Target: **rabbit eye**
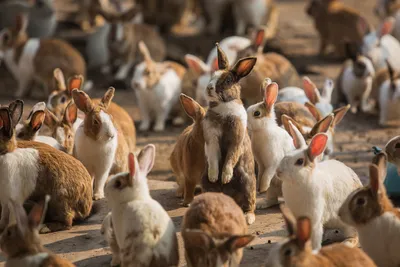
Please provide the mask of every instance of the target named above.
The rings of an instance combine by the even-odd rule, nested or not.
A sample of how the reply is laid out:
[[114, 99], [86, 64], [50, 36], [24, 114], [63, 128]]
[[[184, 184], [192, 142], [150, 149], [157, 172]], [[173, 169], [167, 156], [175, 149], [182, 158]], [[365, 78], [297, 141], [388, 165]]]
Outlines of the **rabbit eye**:
[[64, 96], [60, 98], [60, 103], [63, 104], [66, 102], [66, 97]]
[[69, 139], [73, 136], [70, 134], [66, 137]]
[[298, 159], [295, 163], [295, 165], [302, 166], [304, 164], [304, 160], [305, 159], [302, 158]]
[[252, 114], [256, 117], [258, 117], [262, 114], [261, 113], [260, 111], [256, 111]]
[[7, 236], [10, 237], [12, 236], [12, 232], [9, 228], [7, 231]]
[[227, 76], [225, 80], [226, 85], [227, 84], [231, 84], [232, 82], [232, 77], [231, 76]]
[[118, 179], [117, 181], [115, 181], [114, 187], [118, 189], [121, 188], [122, 184]]
[[288, 256], [287, 257], [292, 255], [292, 249], [290, 248], [288, 248], [284, 250], [284, 256]]
[[359, 206], [364, 206], [366, 203], [366, 199], [362, 197], [358, 198], [357, 197], [356, 204]]

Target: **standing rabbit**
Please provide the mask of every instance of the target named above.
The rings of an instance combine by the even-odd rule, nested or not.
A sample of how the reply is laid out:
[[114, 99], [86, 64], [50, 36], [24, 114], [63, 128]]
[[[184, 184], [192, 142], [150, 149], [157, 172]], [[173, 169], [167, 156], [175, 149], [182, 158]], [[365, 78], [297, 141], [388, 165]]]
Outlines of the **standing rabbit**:
[[178, 138], [170, 157], [170, 162], [172, 169], [176, 176], [177, 182], [179, 187], [176, 194], [179, 196], [183, 195], [184, 197], [183, 205], [188, 206], [193, 199], [196, 185], [200, 184], [203, 173], [205, 168], [204, 147], [205, 144], [203, 130], [203, 122], [206, 112], [195, 100], [181, 93], [180, 99], [182, 106], [189, 117], [193, 119], [193, 124], [187, 127]]
[[221, 193], [204, 193], [196, 198], [184, 216], [182, 227], [182, 236], [184, 241], [186, 253], [185, 254], [188, 266], [195, 267], [201, 267], [205, 266], [209, 267], [226, 266], [230, 267], [239, 266], [243, 255], [243, 248], [249, 244], [255, 237], [248, 234], [248, 228], [242, 211], [232, 198]]
[[35, 204], [29, 213], [29, 215], [27, 215], [22, 205], [11, 199], [9, 201], [9, 205], [16, 217], [16, 223], [8, 226], [0, 237], [0, 246], [3, 253], [6, 254], [7, 258], [5, 265], [7, 267], [16, 267], [27, 266], [34, 267], [38, 266], [43, 267], [51, 267], [55, 266], [72, 267], [75, 265], [51, 252], [43, 246], [39, 237], [39, 228], [43, 222], [45, 217], [49, 200], [49, 196], [46, 196], [45, 201], [43, 201], [39, 204]]
[[[182, 78], [186, 71], [184, 67], [177, 63], [167, 61], [163, 62], [154, 62], [144, 42], [139, 42], [139, 48], [145, 60], [138, 65], [137, 64], [131, 83], [131, 85], [135, 92], [138, 102], [142, 118], [142, 121], [139, 129], [142, 131], [147, 131], [150, 127], [151, 121], [154, 116], [155, 120], [154, 131], [163, 131], [165, 128], [166, 121], [172, 109], [177, 103], [181, 90]], [[173, 122], [177, 124], [182, 120], [178, 120]]]
[[397, 136], [393, 138], [386, 144], [385, 149], [385, 151], [388, 157], [388, 160], [392, 163], [396, 165], [398, 170], [399, 176], [400, 174], [400, 136]]
[[46, 96], [49, 93], [53, 84], [53, 70], [60, 67], [68, 77], [78, 73], [86, 76], [86, 64], [80, 53], [68, 43], [64, 41], [56, 39], [41, 39], [29, 38], [26, 31], [28, 21], [26, 17], [18, 15], [16, 18], [15, 26], [7, 28], [0, 32], [0, 49], [4, 54], [4, 60], [7, 67], [18, 82], [18, 88], [14, 95], [18, 97], [29, 95], [30, 91], [30, 84], [34, 81], [42, 85]]
[[400, 244], [400, 212], [392, 203], [388, 197], [383, 183], [386, 175], [386, 155], [383, 152], [376, 157], [376, 164], [371, 164], [369, 168], [370, 176], [370, 180], [369, 185], [354, 190], [343, 204], [339, 211], [340, 218], [346, 223], [357, 229], [359, 236], [360, 244], [365, 252], [372, 258], [377, 265], [382, 267], [397, 266], [400, 264], [400, 256], [397, 249]]
[[333, 228], [342, 230], [345, 237], [345, 243], [351, 246], [356, 246], [358, 242], [357, 233], [354, 228], [346, 225], [340, 220], [337, 213], [340, 207], [349, 194], [356, 189], [362, 186], [359, 178], [351, 169], [339, 161], [331, 160], [320, 162], [316, 160], [325, 150], [328, 138], [326, 134], [322, 133], [315, 135], [308, 146], [299, 131], [290, 123], [292, 135], [296, 150], [290, 153], [282, 160], [277, 172], [278, 178], [282, 180], [282, 189], [286, 204], [292, 211], [297, 218], [304, 216], [309, 217], [312, 223], [312, 233], [311, 237], [313, 249], [320, 249], [324, 227], [329, 228]]
[[270, 250], [267, 262], [266, 267], [279, 266], [291, 266], [302, 267], [315, 266], [334, 267], [338, 266], [347, 267], [375, 267], [376, 265], [362, 250], [356, 247], [351, 248], [343, 244], [335, 244], [327, 246], [316, 252], [314, 252], [311, 245], [312, 225], [312, 221], [307, 217], [300, 217], [296, 219], [289, 209], [287, 207], [281, 206], [281, 210], [287, 227], [288, 234], [288, 238], [284, 241], [276, 245]]
[[202, 188], [206, 191], [223, 192], [231, 196], [235, 200], [245, 213], [246, 219], [248, 224], [252, 224], [255, 220], [255, 216], [254, 212], [255, 208], [256, 183], [254, 173], [254, 160], [251, 148], [251, 143], [247, 131], [247, 116], [246, 111], [240, 98], [241, 88], [239, 81], [251, 72], [257, 60], [255, 57], [244, 58], [239, 60], [233, 67], [229, 68], [229, 61], [217, 43], [218, 53], [218, 62], [219, 70], [214, 73], [207, 87], [207, 99], [210, 105], [203, 122], [203, 126], [205, 142], [205, 153], [207, 160], [207, 167], [203, 176], [202, 183]]
[[251, 135], [252, 149], [258, 168], [258, 174], [259, 192], [266, 192], [266, 199], [262, 204], [257, 202], [257, 208], [267, 208], [279, 203], [278, 197], [282, 196], [282, 186], [281, 181], [276, 178], [275, 174], [280, 162], [287, 153], [295, 149], [291, 138], [287, 131], [278, 126], [274, 109], [274, 105], [276, 101], [278, 93], [278, 85], [270, 80], [266, 79], [262, 86], [265, 92], [264, 101], [249, 107], [247, 110], [248, 120], [248, 128]]
[[129, 155], [129, 173], [120, 173], [112, 177], [106, 185], [104, 189], [112, 211], [112, 222], [118, 246], [120, 250], [121, 266], [127, 267], [132, 266], [178, 266], [179, 261], [178, 242], [174, 225], [168, 214], [158, 202], [151, 198], [146, 177], [153, 167], [155, 155], [155, 149], [154, 145], [147, 145], [140, 153], [137, 159], [131, 152]]

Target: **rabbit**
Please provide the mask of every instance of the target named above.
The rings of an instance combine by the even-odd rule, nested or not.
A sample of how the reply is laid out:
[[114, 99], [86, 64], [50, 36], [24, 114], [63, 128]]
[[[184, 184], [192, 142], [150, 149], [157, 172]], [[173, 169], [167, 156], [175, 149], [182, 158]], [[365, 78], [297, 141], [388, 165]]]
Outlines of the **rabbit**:
[[296, 150], [287, 154], [282, 160], [276, 174], [278, 178], [282, 180], [282, 189], [285, 202], [297, 218], [304, 216], [309, 217], [312, 223], [312, 235], [311, 233], [312, 247], [315, 250], [320, 250], [323, 233], [323, 228], [333, 228], [342, 230], [345, 237], [344, 242], [350, 246], [355, 247], [358, 243], [357, 233], [354, 228], [346, 225], [340, 220], [337, 213], [341, 205], [350, 193], [356, 189], [362, 186], [360, 179], [354, 171], [339, 161], [333, 160], [327, 160], [319, 163], [316, 159], [324, 152], [329, 137], [324, 133], [320, 133], [315, 135], [308, 146], [298, 129], [291, 123], [289, 123], [294, 143]]
[[315, 27], [320, 38], [319, 53], [321, 56], [325, 54], [329, 45], [332, 45], [337, 56], [341, 57], [345, 57], [345, 42], [348, 42], [358, 44], [362, 43], [364, 35], [368, 33], [370, 29], [370, 26], [357, 10], [347, 6], [341, 1], [333, 0], [311, 0], [306, 7], [306, 13], [313, 19]]
[[7, 28], [0, 32], [0, 49], [4, 54], [4, 60], [7, 67], [18, 82], [18, 88], [15, 92], [16, 97], [27, 96], [30, 92], [30, 83], [34, 81], [42, 85], [46, 96], [49, 93], [53, 83], [53, 70], [60, 67], [68, 77], [78, 73], [86, 76], [86, 64], [81, 54], [76, 49], [66, 42], [58, 39], [37, 39], [28, 37], [26, 31], [28, 21], [25, 16], [18, 15], [14, 26]]
[[383, 183], [386, 175], [386, 163], [387, 157], [383, 152], [374, 159], [374, 164], [369, 165], [370, 180], [368, 185], [353, 191], [344, 202], [339, 211], [339, 216], [343, 222], [357, 229], [359, 236], [360, 244], [364, 250], [378, 266], [386, 267], [387, 266], [398, 266], [400, 263], [400, 256], [397, 249], [400, 239], [400, 212], [392, 203], [388, 197]]
[[240, 97], [241, 89], [239, 81], [250, 73], [257, 61], [257, 57], [251, 57], [240, 59], [234, 66], [230, 68], [228, 59], [217, 43], [218, 55], [218, 62], [219, 70], [214, 72], [207, 88], [207, 99], [210, 104], [203, 122], [203, 128], [205, 143], [205, 153], [207, 160], [207, 166], [202, 179], [202, 189], [206, 192], [210, 191], [217, 192], [223, 192], [234, 198], [245, 214], [246, 220], [248, 224], [252, 224], [255, 220], [255, 215], [256, 181], [254, 173], [254, 160], [251, 148], [251, 144], [249, 136], [247, 132], [247, 114]]
[[109, 245], [111, 249], [112, 253], [112, 257], [111, 266], [117, 266], [121, 264], [120, 254], [120, 250], [117, 243], [114, 230], [113, 228], [112, 219], [112, 214], [110, 211], [103, 220], [101, 228], [101, 234], [102, 234]]
[[185, 247], [185, 255], [188, 266], [193, 267], [200, 267], [205, 266], [210, 267], [225, 266], [230, 267], [239, 266], [243, 255], [243, 248], [249, 244], [255, 237], [248, 234], [248, 229], [246, 221], [240, 208], [232, 198], [221, 193], [209, 193], [202, 194], [195, 199], [184, 216], [182, 226], [182, 235]]
[[112, 211], [112, 223], [117, 243], [120, 250], [121, 266], [178, 266], [179, 261], [178, 242], [174, 224], [168, 214], [158, 202], [151, 198], [146, 178], [153, 166], [155, 158], [155, 145], [146, 145], [136, 158], [131, 152], [128, 157], [129, 165], [129, 173], [120, 173], [110, 178], [105, 187], [105, 194]]
[[394, 27], [392, 31], [392, 35], [398, 40], [400, 40], [400, 14], [399, 12], [400, 8], [400, 4], [395, 0], [378, 0], [376, 5], [374, 9], [374, 13], [382, 20], [384, 20], [388, 17], [393, 17], [395, 20]]
[[283, 157], [290, 151], [295, 150], [291, 136], [285, 130], [278, 126], [274, 109], [274, 105], [277, 98], [279, 88], [276, 83], [272, 83], [270, 79], [265, 79], [262, 85], [265, 90], [264, 101], [251, 106], [247, 109], [248, 127], [251, 137], [252, 150], [258, 167], [258, 174], [259, 192], [266, 192], [266, 199], [261, 203], [257, 203], [257, 208], [267, 208], [275, 205], [279, 203], [278, 199], [282, 194], [281, 182], [275, 176], [276, 170]]
[[400, 59], [397, 58], [398, 51], [400, 51], [400, 42], [390, 34], [392, 31], [394, 23], [394, 19], [392, 17], [388, 17], [381, 25], [379, 30], [371, 32], [364, 37], [361, 48], [362, 55], [368, 57], [372, 62], [376, 72], [386, 67], [386, 61], [388, 59], [394, 70], [400, 71]]
[[138, 50], [138, 45], [140, 41], [145, 42], [149, 47], [152, 57], [157, 61], [161, 61], [165, 59], [166, 55], [166, 45], [160, 34], [152, 27], [146, 24], [136, 24], [129, 22], [138, 12], [138, 8], [135, 6], [121, 14], [113, 14], [104, 10], [104, 8], [99, 9], [100, 14], [111, 24], [107, 40], [109, 57], [109, 67], [117, 67], [118, 69], [114, 76], [114, 80], [118, 81], [122, 81], [126, 80], [133, 66], [143, 60], [142, 56]]
[[262, 27], [265, 28], [266, 34], [266, 39], [272, 39], [276, 34], [278, 26], [279, 15], [279, 11], [276, 6], [273, 0], [258, 0], [250, 2], [243, 0], [238, 0], [233, 3], [234, 14], [236, 21], [236, 34], [240, 36], [245, 35], [247, 26], [258, 28]]
[[[171, 111], [178, 101], [179, 95], [181, 92], [182, 79], [186, 71], [184, 67], [177, 63], [167, 61], [163, 62], [154, 62], [145, 43], [141, 41], [139, 43], [139, 48], [145, 60], [136, 67], [131, 83], [131, 85], [135, 92], [138, 102], [142, 118], [142, 121], [139, 128], [140, 131], [145, 131], [149, 130], [151, 121], [155, 117], [155, 124], [152, 130], [159, 132], [164, 131], [166, 121]], [[177, 121], [173, 121], [174, 125], [182, 124], [181, 118]]]
[[39, 232], [40, 226], [43, 222], [46, 214], [48, 203], [51, 198], [47, 195], [44, 202], [42, 200], [40, 204], [34, 204], [28, 216], [21, 204], [11, 199], [9, 201], [9, 205], [16, 217], [16, 224], [9, 225], [5, 230], [0, 237], [0, 246], [3, 253], [6, 254], [7, 258], [5, 265], [7, 267], [18, 267], [22, 266], [37, 267], [49, 267], [56, 266], [71, 267], [76, 265], [56, 255], [44, 247], [39, 237]]
[[92, 204], [92, 184], [90, 176], [88, 172], [81, 162], [69, 155], [45, 144], [32, 141], [17, 141], [15, 135], [15, 125], [17, 125], [21, 117], [23, 108], [23, 102], [18, 100], [5, 107], [0, 108], [0, 146], [1, 150], [0, 163], [0, 171], [2, 174], [2, 191], [0, 199], [2, 207], [0, 226], [0, 233], [9, 222], [14, 222], [14, 214], [10, 213], [8, 202], [11, 197], [17, 204], [21, 205], [28, 199], [34, 201], [41, 198], [48, 193], [51, 197], [47, 218], [49, 222], [45, 224], [50, 231], [57, 231], [71, 228], [72, 224], [74, 220], [82, 220], [86, 218], [90, 215]]
[[385, 149], [385, 151], [388, 157], [388, 160], [392, 163], [396, 165], [398, 170], [399, 176], [400, 174], [400, 136], [397, 136], [393, 138], [386, 144]]
[[346, 102], [351, 105], [351, 111], [353, 114], [357, 113], [359, 107], [362, 112], [369, 112], [373, 110], [373, 104], [368, 100], [372, 91], [373, 83], [375, 75], [375, 70], [372, 61], [368, 58], [357, 53], [352, 52], [348, 43], [346, 47], [350, 60], [344, 63], [337, 80], [338, 90], [345, 96]]
[[356, 247], [351, 248], [343, 244], [334, 244], [324, 247], [318, 251], [313, 251], [311, 245], [310, 239], [312, 235], [312, 221], [307, 217], [303, 216], [296, 219], [290, 210], [281, 204], [281, 209], [286, 225], [288, 233], [288, 238], [285, 240], [273, 246], [269, 253], [266, 267], [290, 266], [303, 267], [309, 266], [332, 267], [336, 266], [349, 267], [376, 267], [376, 264], [360, 249]]
[[205, 144], [203, 132], [203, 122], [206, 111], [193, 99], [181, 93], [180, 101], [187, 115], [193, 120], [193, 124], [184, 129], [180, 136], [178, 138], [170, 157], [170, 162], [172, 169], [176, 176], [178, 185], [177, 196], [184, 196], [183, 206], [189, 206], [193, 199], [196, 185], [200, 184], [204, 169], [206, 165], [204, 155], [205, 153], [204, 148]]
[[334, 89], [334, 82], [330, 79], [326, 79], [323, 87], [321, 93], [313, 82], [306, 75], [303, 79], [303, 89], [296, 87], [291, 86], [280, 89], [278, 93], [278, 102], [297, 102], [303, 104], [310, 102], [315, 105], [318, 109], [322, 116], [326, 116], [332, 112], [333, 108], [331, 103], [331, 99], [332, 93]]
[[219, 35], [223, 34], [231, 29], [233, 30], [235, 28], [227, 28], [230, 26], [235, 24], [235, 20], [233, 12], [233, 6], [234, 0], [198, 0], [202, 10], [206, 21], [205, 33], [212, 35]]
[[109, 175], [121, 172], [128, 169], [128, 163], [125, 155], [131, 151], [126, 139], [122, 131], [118, 119], [111, 115], [108, 111], [116, 90], [110, 87], [103, 97], [99, 104], [95, 104], [85, 92], [75, 89], [72, 92], [72, 96], [78, 109], [85, 113], [84, 121], [75, 133], [73, 155], [82, 162], [87, 169], [94, 180], [94, 192], [93, 196], [96, 201], [104, 197], [104, 186]]

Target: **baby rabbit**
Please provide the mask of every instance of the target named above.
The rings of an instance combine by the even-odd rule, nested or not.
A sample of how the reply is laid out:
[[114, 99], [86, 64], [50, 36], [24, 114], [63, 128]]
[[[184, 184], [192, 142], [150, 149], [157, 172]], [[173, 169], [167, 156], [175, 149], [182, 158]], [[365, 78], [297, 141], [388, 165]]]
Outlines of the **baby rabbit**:
[[323, 247], [322, 249], [317, 252], [313, 252], [310, 240], [312, 233], [312, 223], [308, 217], [300, 217], [296, 219], [289, 209], [282, 205], [281, 209], [287, 227], [288, 235], [288, 239], [276, 245], [270, 250], [267, 262], [266, 267], [289, 266], [304, 267], [313, 266], [336, 267], [334, 266], [351, 267], [374, 267], [376, 266], [372, 260], [360, 249], [356, 247], [352, 248], [349, 247], [344, 244], [335, 244]]
[[221, 193], [204, 193], [197, 197], [193, 202], [184, 217], [182, 227], [182, 236], [184, 241], [186, 253], [185, 254], [188, 266], [193, 267], [201, 267], [205, 266], [210, 267], [225, 266], [230, 267], [239, 266], [243, 255], [243, 248], [249, 244], [255, 237], [248, 234], [248, 228], [242, 211], [232, 198]]
[[3, 253], [7, 255], [6, 267], [18, 267], [25, 266], [36, 267], [34, 266], [49, 267], [56, 266], [71, 267], [75, 265], [51, 252], [42, 245], [39, 235], [39, 227], [43, 222], [46, 214], [48, 202], [50, 198], [47, 194], [45, 201], [43, 201], [39, 204], [35, 204], [29, 213], [29, 215], [26, 214], [22, 205], [10, 199], [9, 201], [9, 205], [16, 217], [16, 224], [9, 225], [5, 230], [0, 237], [0, 246]]
[[246, 111], [240, 98], [241, 88], [239, 81], [250, 73], [256, 63], [257, 58], [253, 57], [240, 59], [231, 69], [226, 56], [217, 43], [218, 53], [218, 62], [219, 70], [214, 73], [207, 87], [207, 99], [210, 105], [203, 122], [205, 145], [205, 152], [207, 160], [207, 169], [203, 176], [202, 183], [202, 187], [204, 191], [224, 192], [234, 198], [245, 213], [246, 219], [248, 224], [252, 224], [256, 218], [254, 212], [255, 208], [256, 187], [254, 172], [254, 160], [251, 148], [251, 143], [247, 131], [247, 116]]
[[112, 218], [112, 214], [110, 211], [103, 220], [103, 222], [101, 228], [101, 234], [102, 234], [109, 245], [112, 252], [112, 257], [111, 266], [117, 266], [121, 264], [120, 254], [120, 250], [117, 243], [114, 228], [113, 230]]
[[64, 41], [56, 39], [39, 39], [29, 38], [26, 32], [27, 22], [27, 17], [18, 15], [14, 27], [7, 28], [0, 32], [0, 49], [4, 54], [4, 60], [7, 67], [18, 82], [18, 88], [14, 95], [17, 97], [27, 96], [30, 92], [30, 83], [34, 81], [39, 82], [45, 90], [45, 95], [48, 95], [53, 85], [53, 71], [56, 67], [61, 68], [68, 77], [78, 73], [86, 75], [86, 65], [84, 60], [80, 53], [68, 43]]
[[182, 106], [189, 117], [193, 119], [193, 124], [187, 127], [178, 138], [170, 157], [170, 162], [172, 169], [176, 176], [177, 182], [179, 187], [177, 191], [178, 196], [184, 196], [183, 206], [188, 206], [193, 199], [196, 185], [200, 184], [203, 173], [205, 168], [204, 147], [205, 144], [203, 132], [203, 122], [206, 111], [193, 99], [181, 93], [180, 99]]
[[[23, 103], [22, 101], [17, 100], [8, 107], [0, 107], [0, 147], [2, 152], [0, 158], [0, 171], [2, 174], [2, 192], [0, 195], [0, 199], [2, 207], [0, 230], [4, 230], [5, 226], [8, 224], [10, 212], [8, 205], [9, 199], [13, 199], [18, 204], [22, 205], [25, 201], [29, 199], [34, 201], [44, 197], [47, 193], [52, 198], [49, 203], [49, 212], [47, 216], [48, 220], [47, 227], [52, 231], [67, 229], [71, 227], [74, 220], [82, 220], [89, 216], [92, 205], [92, 184], [90, 176], [86, 169], [78, 160], [67, 154], [42, 143], [30, 141], [16, 141], [15, 132], [15, 125], [17, 125], [22, 115]], [[13, 216], [9, 220], [13, 222]]]
[[158, 202], [151, 198], [146, 177], [153, 167], [155, 155], [155, 145], [147, 145], [140, 153], [137, 158], [131, 153], [129, 155], [129, 173], [120, 173], [110, 178], [109, 182], [105, 185], [105, 193], [112, 212], [112, 223], [118, 246], [121, 250], [120, 257], [122, 266], [178, 266], [179, 260], [178, 247], [178, 243], [174, 225], [168, 214]]
[[385, 149], [385, 151], [388, 157], [388, 159], [389, 161], [397, 166], [399, 175], [400, 175], [400, 136], [397, 136], [393, 138], [386, 144]]
[[324, 227], [329, 228], [333, 228], [342, 230], [346, 238], [344, 242], [351, 246], [356, 246], [358, 242], [357, 233], [355, 229], [344, 224], [338, 217], [337, 212], [344, 201], [350, 193], [361, 186], [361, 182], [354, 171], [339, 161], [333, 160], [318, 162], [317, 158], [324, 152], [329, 137], [323, 133], [315, 135], [308, 146], [299, 131], [290, 123], [294, 144], [297, 150], [291, 152], [283, 158], [277, 171], [278, 178], [282, 180], [282, 189], [284, 198], [287, 205], [292, 211], [297, 218], [304, 216], [309, 217], [312, 223], [312, 232], [311, 237], [313, 249], [320, 249]]
[[[333, 46], [337, 55], [340, 57], [345, 57], [345, 42], [348, 42], [357, 44], [362, 43], [364, 35], [369, 32], [369, 26], [366, 22], [365, 18], [362, 17], [358, 11], [349, 7], [344, 5], [342, 1], [332, 0], [311, 0], [306, 8], [306, 13], [314, 20], [314, 24], [320, 38], [319, 54], [324, 55], [329, 45]], [[346, 24], [346, 27], [341, 26]]]
[[113, 118], [111, 114], [108, 110], [115, 93], [115, 89], [111, 87], [104, 95], [99, 104], [95, 104], [85, 92], [75, 89], [71, 92], [77, 108], [86, 114], [83, 122], [76, 132], [74, 142], [74, 156], [82, 162], [94, 179], [94, 199], [97, 200], [104, 197], [104, 186], [109, 174], [114, 174], [128, 169], [128, 163], [125, 155], [131, 151], [117, 118]]
[[150, 128], [150, 124], [153, 116], [155, 117], [155, 124], [153, 130], [159, 132], [165, 130], [165, 124], [171, 110], [177, 102], [181, 91], [182, 78], [186, 71], [184, 67], [177, 63], [167, 61], [163, 62], [154, 62], [144, 42], [140, 41], [139, 48], [145, 60], [138, 65], [137, 64], [131, 83], [131, 85], [135, 92], [138, 102], [142, 118], [142, 121], [139, 129], [142, 131], [146, 131]]
[[278, 94], [278, 85], [275, 83], [271, 83], [271, 80], [265, 79], [262, 86], [265, 92], [264, 101], [251, 106], [247, 109], [248, 121], [248, 127], [251, 137], [252, 149], [258, 168], [258, 174], [259, 192], [266, 192], [266, 201], [263, 203], [257, 203], [257, 208], [267, 208], [279, 203], [278, 197], [282, 195], [281, 181], [275, 177], [276, 170], [284, 156], [290, 151], [295, 149], [291, 138], [287, 131], [278, 126], [274, 109], [274, 105]]
[[375, 160], [377, 164], [371, 164], [369, 168], [370, 176], [370, 180], [369, 185], [363, 187], [355, 190], [348, 197], [339, 210], [339, 217], [346, 223], [356, 228], [359, 234], [360, 244], [365, 252], [371, 257], [378, 266], [398, 266], [400, 263], [400, 256], [397, 249], [400, 244], [400, 212], [392, 203], [388, 197], [383, 183], [386, 175], [386, 154], [380, 153]]

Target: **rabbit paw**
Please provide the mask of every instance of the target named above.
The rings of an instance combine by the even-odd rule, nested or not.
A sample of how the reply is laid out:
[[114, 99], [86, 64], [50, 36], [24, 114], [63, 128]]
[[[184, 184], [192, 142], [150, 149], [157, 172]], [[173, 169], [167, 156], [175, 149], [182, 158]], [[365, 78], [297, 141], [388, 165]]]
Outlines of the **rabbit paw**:
[[225, 184], [229, 183], [231, 181], [233, 174], [233, 168], [229, 166], [228, 166], [226, 167], [225, 168], [225, 169], [222, 174], [222, 183]]
[[208, 177], [209, 181], [213, 183], [217, 182], [218, 178], [218, 171], [219, 173], [218, 169], [208, 168]]
[[95, 193], [93, 197], [93, 200], [99, 200], [104, 198], [104, 193]]
[[139, 127], [139, 130], [142, 131], [148, 131], [148, 130], [150, 127], [150, 122], [148, 121], [142, 121]]
[[157, 122], [153, 129], [155, 132], [160, 132], [164, 131], [165, 127], [164, 124], [159, 124]]
[[247, 224], [250, 225], [254, 223], [255, 221], [255, 214], [252, 212], [248, 212], [244, 214], [246, 215], [245, 216]]

